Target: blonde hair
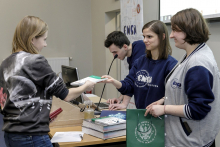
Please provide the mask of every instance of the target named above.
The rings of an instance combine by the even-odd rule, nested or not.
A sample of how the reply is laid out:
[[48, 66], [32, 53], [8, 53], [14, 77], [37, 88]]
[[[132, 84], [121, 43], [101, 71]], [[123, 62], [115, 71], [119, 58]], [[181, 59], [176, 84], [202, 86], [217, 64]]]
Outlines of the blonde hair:
[[12, 53], [16, 52], [20, 50], [31, 53], [32, 54], [38, 54], [38, 50], [36, 49], [32, 43], [32, 39], [34, 38], [38, 38], [44, 35], [48, 30], [48, 25], [43, 21], [39, 18], [34, 16], [26, 16], [19, 22], [15, 30], [15, 31], [12, 44]]

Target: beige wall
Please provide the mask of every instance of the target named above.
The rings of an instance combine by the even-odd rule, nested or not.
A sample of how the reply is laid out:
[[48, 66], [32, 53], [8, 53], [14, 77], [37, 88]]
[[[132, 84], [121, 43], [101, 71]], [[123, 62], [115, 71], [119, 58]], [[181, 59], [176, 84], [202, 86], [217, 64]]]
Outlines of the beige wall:
[[48, 46], [40, 53], [46, 57], [64, 57], [69, 56], [73, 57], [73, 60], [69, 62], [71, 66], [78, 67], [80, 77], [85, 77], [93, 74], [92, 43], [92, 33], [91, 10], [91, 0], [0, 0], [0, 33], [1, 31], [0, 39], [1, 49], [0, 57], [0, 61], [7, 57], [11, 52], [11, 44], [15, 28], [18, 23], [24, 16], [29, 15], [33, 15], [39, 17], [49, 24], [49, 34], [47, 42]]
[[[116, 30], [113, 26], [115, 20], [114, 16], [112, 16], [115, 12], [120, 11], [120, 1], [110, 0], [93, 0], [91, 1], [92, 9], [92, 39], [93, 61], [93, 74], [101, 76], [102, 75], [107, 74], [109, 66], [112, 60], [112, 56], [109, 52], [104, 46], [104, 41], [107, 35], [111, 32], [115, 30]], [[158, 0], [152, 1], [154, 0], [145, 0], [143, 1], [144, 7], [143, 11], [144, 13], [144, 23], [145, 23], [156, 18], [158, 18], [158, 14], [157, 10], [158, 10], [159, 1]], [[110, 84], [107, 84], [103, 97], [104, 99], [112, 98], [117, 96], [117, 92], [115, 88]], [[95, 87], [95, 94], [99, 96], [101, 96], [101, 92], [103, 87], [103, 84], [97, 84]], [[117, 68], [116, 65], [116, 60], [113, 64], [110, 74], [111, 76], [115, 78], [119, 78], [114, 70]], [[152, 14], [151, 10], [154, 9], [153, 13]]]
[[[112, 59], [113, 59], [111, 54], [107, 52], [109, 52], [104, 46], [104, 41], [106, 37], [107, 33], [105, 29], [109, 22], [113, 24], [114, 20], [108, 19], [108, 15], [110, 18], [111, 14], [107, 14], [105, 13], [110, 13], [112, 11], [116, 11], [120, 9], [120, 1], [110, 0], [93, 0], [91, 1], [92, 9], [92, 41], [93, 61], [93, 74], [99, 76], [107, 74], [110, 63]], [[111, 98], [110, 93], [108, 94], [105, 93], [108, 92], [109, 88], [107, 87], [110, 87], [110, 89], [113, 89], [112, 92], [116, 92], [115, 88], [108, 84], [103, 95], [103, 98]], [[101, 92], [104, 84], [96, 84], [95, 89], [95, 94], [99, 96], [101, 96]], [[108, 95], [109, 97], [106, 96]]]

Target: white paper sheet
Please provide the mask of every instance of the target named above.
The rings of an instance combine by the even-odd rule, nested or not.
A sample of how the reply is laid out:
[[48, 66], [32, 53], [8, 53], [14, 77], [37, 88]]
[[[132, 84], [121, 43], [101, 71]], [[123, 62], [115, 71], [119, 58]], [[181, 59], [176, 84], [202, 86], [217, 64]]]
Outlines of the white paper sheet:
[[74, 131], [72, 132], [56, 132], [51, 140], [51, 143], [64, 142], [80, 142], [81, 140], [80, 133], [82, 136], [85, 134], [80, 131]]
[[97, 95], [91, 94], [85, 94], [88, 98], [91, 97], [99, 97]]
[[91, 77], [87, 77], [77, 81], [70, 83], [70, 85], [75, 86], [80, 86], [84, 84], [85, 82], [89, 80], [90, 81], [97, 83], [108, 79], [106, 78], [102, 78], [104, 79], [95, 78], [98, 76], [89, 76]]

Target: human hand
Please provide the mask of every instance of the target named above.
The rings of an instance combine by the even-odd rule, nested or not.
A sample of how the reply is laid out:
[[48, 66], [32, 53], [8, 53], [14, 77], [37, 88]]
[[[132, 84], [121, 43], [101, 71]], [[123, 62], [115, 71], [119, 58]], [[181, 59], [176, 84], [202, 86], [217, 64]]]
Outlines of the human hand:
[[153, 105], [149, 113], [153, 116], [155, 117], [159, 117], [159, 116], [164, 114], [164, 107], [166, 106], [162, 105]]
[[105, 75], [100, 78], [106, 78], [108, 79], [100, 82], [101, 83], [113, 83], [115, 79], [108, 75]]
[[164, 99], [163, 98], [157, 101], [152, 103], [145, 108], [148, 109], [152, 107], [154, 105], [162, 105], [164, 103]]
[[85, 91], [89, 91], [93, 90], [94, 86], [96, 83], [93, 82], [88, 80], [89, 81], [86, 81], [84, 85], [85, 87]]
[[117, 98], [112, 98], [114, 99], [109, 99], [108, 98], [107, 103], [114, 104], [116, 103], [117, 104], [121, 103], [119, 102], [121, 101]]
[[[152, 103], [145, 108], [147, 109], [144, 116], [148, 116], [147, 115], [151, 110], [153, 105], [162, 105], [164, 103], [164, 99], [163, 98], [157, 101]], [[151, 114], [151, 113], [150, 112], [150, 114]]]
[[126, 105], [122, 104], [110, 104], [109, 106], [109, 110], [112, 110], [110, 111], [115, 110], [126, 109]]

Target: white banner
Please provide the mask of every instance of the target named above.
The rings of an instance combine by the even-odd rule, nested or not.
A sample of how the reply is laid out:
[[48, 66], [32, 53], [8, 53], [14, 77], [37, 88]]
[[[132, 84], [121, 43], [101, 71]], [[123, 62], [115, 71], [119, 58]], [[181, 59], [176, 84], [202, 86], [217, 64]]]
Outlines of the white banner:
[[[120, 0], [121, 8], [121, 31], [127, 36], [131, 43], [137, 40], [141, 40], [143, 39], [142, 36], [143, 18], [143, 0]], [[125, 58], [124, 61], [121, 62], [121, 78], [122, 80], [127, 76], [129, 72], [128, 67], [127, 58]], [[129, 109], [136, 108], [134, 102], [134, 98], [132, 98], [128, 106]]]

